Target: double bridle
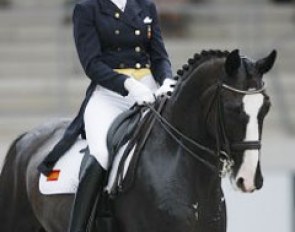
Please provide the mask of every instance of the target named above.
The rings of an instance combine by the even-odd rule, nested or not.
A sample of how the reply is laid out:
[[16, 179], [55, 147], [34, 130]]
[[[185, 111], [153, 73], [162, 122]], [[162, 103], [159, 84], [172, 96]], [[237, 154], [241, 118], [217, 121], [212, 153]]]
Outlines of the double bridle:
[[[255, 150], [260, 150], [261, 148], [261, 140], [256, 140], [258, 141], [246, 141], [231, 143], [230, 145], [230, 149], [233, 151]], [[229, 91], [244, 95], [254, 95], [259, 94], [265, 91], [265, 85], [266, 84], [262, 83], [262, 87], [259, 89], [241, 90], [235, 88], [225, 84], [221, 84], [222, 88]]]
[[[209, 148], [190, 138], [177, 129], [164, 118], [159, 111], [157, 111], [154, 107], [150, 105], [145, 105], [148, 107], [162, 127], [177, 143], [193, 157], [206, 166], [211, 170], [215, 172], [219, 171], [221, 176], [224, 177], [227, 173], [231, 172], [234, 161], [230, 155], [232, 151], [258, 150], [261, 149], [261, 141], [245, 141], [230, 143], [225, 132], [224, 113], [223, 105], [221, 99], [221, 91], [222, 89], [230, 91], [236, 93], [244, 95], [251, 95], [263, 93], [265, 89], [264, 83], [260, 89], [241, 90], [228, 85], [223, 83], [217, 83], [216, 94], [215, 94], [218, 108], [217, 111], [217, 119], [218, 121], [216, 125], [217, 126], [216, 141], [216, 150]], [[185, 143], [187, 143], [209, 154], [211, 157], [219, 159], [219, 164], [218, 168], [212, 164], [188, 147]], [[163, 101], [167, 100], [166, 96]]]

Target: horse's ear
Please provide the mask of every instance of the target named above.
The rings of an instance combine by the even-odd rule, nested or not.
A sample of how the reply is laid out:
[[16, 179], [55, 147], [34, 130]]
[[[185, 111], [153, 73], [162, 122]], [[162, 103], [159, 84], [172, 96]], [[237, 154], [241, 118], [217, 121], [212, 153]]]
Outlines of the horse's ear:
[[239, 54], [239, 50], [237, 49], [233, 51], [227, 56], [225, 63], [225, 67], [226, 73], [230, 76], [231, 76], [235, 73], [236, 73], [239, 68], [241, 64], [241, 59]]
[[257, 66], [258, 71], [260, 74], [264, 74], [268, 72], [273, 66], [277, 56], [277, 51], [275, 50], [273, 50], [268, 56], [262, 59], [257, 61], [256, 64], [256, 68]]

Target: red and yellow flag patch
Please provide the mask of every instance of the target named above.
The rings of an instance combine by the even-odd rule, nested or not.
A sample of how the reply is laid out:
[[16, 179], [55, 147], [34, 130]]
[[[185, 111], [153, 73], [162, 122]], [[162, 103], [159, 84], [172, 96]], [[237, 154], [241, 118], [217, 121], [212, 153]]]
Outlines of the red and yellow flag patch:
[[47, 180], [48, 182], [51, 181], [57, 181], [59, 179], [60, 171], [61, 170], [52, 170], [50, 174], [47, 176]]

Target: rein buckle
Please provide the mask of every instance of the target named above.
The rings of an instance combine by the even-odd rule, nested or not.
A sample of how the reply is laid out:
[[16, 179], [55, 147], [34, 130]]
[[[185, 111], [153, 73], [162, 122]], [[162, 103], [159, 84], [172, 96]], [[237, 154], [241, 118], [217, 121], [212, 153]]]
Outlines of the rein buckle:
[[232, 169], [232, 168], [234, 165], [234, 160], [231, 158], [230, 157], [225, 151], [221, 151], [220, 154], [220, 160], [221, 164], [220, 173], [220, 177], [222, 178], [226, 177], [227, 174], [231, 173]]

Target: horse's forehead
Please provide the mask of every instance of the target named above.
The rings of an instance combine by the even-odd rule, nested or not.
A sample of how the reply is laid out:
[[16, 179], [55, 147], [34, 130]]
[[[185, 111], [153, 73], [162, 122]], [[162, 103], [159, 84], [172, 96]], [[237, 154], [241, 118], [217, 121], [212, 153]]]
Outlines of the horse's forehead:
[[239, 86], [240, 84], [242, 88], [246, 90], [253, 89], [257, 89], [261, 88], [262, 84], [262, 77], [259, 73], [256, 66], [256, 63], [252, 60], [248, 58], [241, 58], [242, 62], [242, 64], [236, 82]]
[[257, 117], [259, 111], [262, 106], [264, 101], [264, 97], [263, 94], [259, 93], [260, 94], [248, 95], [243, 96], [243, 100], [244, 110], [248, 115]]
[[257, 77], [257, 69], [254, 61], [248, 58], [244, 58], [246, 57], [242, 58], [242, 63], [244, 68], [245, 74], [246, 74], [248, 78], [253, 78]]

